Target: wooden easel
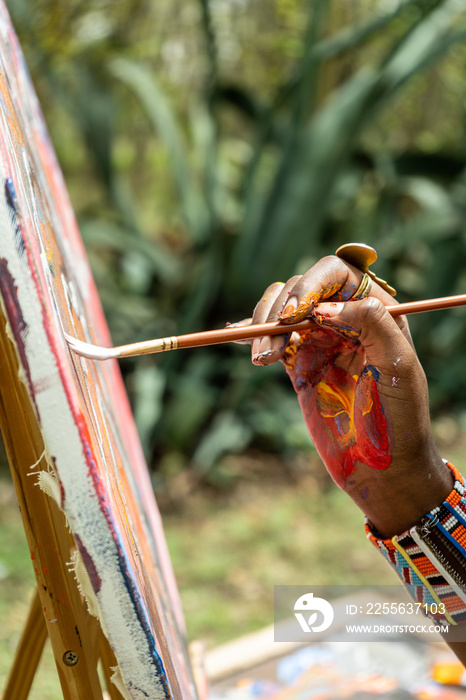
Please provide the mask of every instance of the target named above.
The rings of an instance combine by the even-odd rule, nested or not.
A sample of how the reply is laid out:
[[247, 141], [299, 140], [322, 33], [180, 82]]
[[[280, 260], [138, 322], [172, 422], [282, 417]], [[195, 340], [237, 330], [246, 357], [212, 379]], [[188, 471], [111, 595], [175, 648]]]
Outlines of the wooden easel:
[[110, 679], [111, 669], [117, 662], [96, 618], [91, 616], [80, 594], [74, 577], [67, 567], [75, 543], [66, 525], [65, 517], [54, 501], [36, 485], [36, 479], [30, 475], [31, 467], [43, 456], [44, 446], [39, 425], [27, 391], [20, 378], [16, 349], [8, 334], [6, 320], [0, 306], [0, 423], [35, 574], [37, 586], [3, 696], [4, 700], [25, 700], [29, 695], [47, 636], [50, 640], [63, 693], [64, 700], [102, 700], [103, 693], [97, 670], [99, 658], [102, 662], [108, 696], [113, 700], [122, 700], [122, 696]]

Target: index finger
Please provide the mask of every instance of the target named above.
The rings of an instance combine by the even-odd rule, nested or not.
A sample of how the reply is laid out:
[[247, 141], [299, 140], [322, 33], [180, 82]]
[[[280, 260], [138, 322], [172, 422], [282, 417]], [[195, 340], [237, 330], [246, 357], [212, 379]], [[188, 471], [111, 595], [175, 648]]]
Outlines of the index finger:
[[[358, 300], [357, 293], [364, 275], [362, 271], [336, 256], [327, 256], [321, 260], [302, 276], [290, 292], [287, 306], [278, 318], [285, 324], [297, 323], [313, 315], [313, 310], [319, 303], [329, 299], [333, 301], [343, 301]], [[368, 296], [377, 298], [385, 306], [399, 303], [392, 296], [375, 282], [373, 282]], [[394, 321], [403, 332], [408, 341], [412, 344], [408, 323], [405, 316], [397, 316]]]
[[[323, 300], [331, 298], [341, 300], [350, 299], [359, 288], [363, 276], [362, 272], [335, 256], [328, 256], [322, 259], [303, 275], [290, 278], [272, 305], [258, 305], [255, 310], [260, 309], [260, 317], [253, 316], [253, 322], [272, 322], [280, 319], [284, 324], [300, 322], [311, 315], [316, 304]], [[289, 336], [267, 337], [255, 342], [253, 346], [253, 363], [263, 365], [272, 364], [283, 357], [290, 338]], [[265, 316], [264, 311], [269, 307], [269, 314]], [[296, 333], [296, 343], [300, 338]]]

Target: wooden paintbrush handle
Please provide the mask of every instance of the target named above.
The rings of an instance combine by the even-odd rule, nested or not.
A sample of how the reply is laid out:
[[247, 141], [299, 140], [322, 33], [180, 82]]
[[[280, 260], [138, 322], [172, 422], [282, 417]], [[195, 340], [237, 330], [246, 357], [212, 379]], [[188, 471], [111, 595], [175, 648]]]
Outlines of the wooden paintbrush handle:
[[[221, 329], [163, 338], [153, 341], [149, 341], [118, 347], [118, 357], [157, 353], [177, 349], [198, 347], [273, 335], [304, 331], [314, 327], [314, 321], [306, 320], [297, 324], [267, 323]], [[411, 302], [387, 306], [387, 309], [392, 316], [424, 312], [444, 308], [449, 308], [466, 304], [466, 295], [458, 295], [454, 296]]]
[[218, 344], [240, 340], [244, 340], [271, 335], [290, 333], [294, 331], [304, 331], [316, 326], [312, 320], [306, 320], [297, 324], [287, 325], [280, 323], [271, 323], [257, 324], [250, 326], [231, 327], [215, 330], [193, 333], [185, 335], [175, 336], [121, 346], [114, 349], [118, 351], [118, 357], [158, 353], [177, 349], [198, 347]]
[[404, 303], [396, 305], [387, 306], [387, 309], [392, 316], [404, 315], [443, 309], [466, 305], [466, 294], [452, 296]]
[[[86, 343], [70, 336], [65, 335], [71, 349], [78, 354], [92, 359], [101, 360], [165, 352], [179, 348], [187, 348], [205, 346], [279, 334], [286, 334], [295, 331], [305, 331], [316, 326], [312, 320], [308, 319], [296, 324], [266, 323], [247, 326], [230, 327], [211, 331], [192, 333], [187, 335], [175, 336], [129, 344], [112, 348], [103, 348]], [[466, 294], [405, 303], [386, 307], [392, 316], [396, 316], [466, 305]]]

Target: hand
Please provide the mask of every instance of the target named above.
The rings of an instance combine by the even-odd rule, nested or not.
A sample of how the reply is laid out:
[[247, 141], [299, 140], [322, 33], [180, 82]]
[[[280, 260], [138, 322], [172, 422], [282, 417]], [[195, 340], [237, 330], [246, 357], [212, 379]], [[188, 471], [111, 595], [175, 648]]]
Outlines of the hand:
[[349, 301], [359, 286], [362, 278], [361, 272], [337, 257], [329, 256], [321, 260], [305, 274], [270, 286], [255, 308], [251, 323], [260, 323], [280, 320], [286, 325], [309, 317], [315, 320], [315, 327], [304, 333], [263, 338], [252, 341], [252, 361], [260, 366], [282, 360], [295, 388], [312, 440], [334, 481], [351, 496], [383, 536], [392, 536], [415, 524], [426, 512], [440, 503], [452, 489], [452, 479], [438, 453], [433, 440], [430, 422], [426, 379], [414, 349], [405, 317], [393, 318], [385, 309], [385, 304], [394, 304], [393, 299], [374, 282], [369, 298], [359, 301]]

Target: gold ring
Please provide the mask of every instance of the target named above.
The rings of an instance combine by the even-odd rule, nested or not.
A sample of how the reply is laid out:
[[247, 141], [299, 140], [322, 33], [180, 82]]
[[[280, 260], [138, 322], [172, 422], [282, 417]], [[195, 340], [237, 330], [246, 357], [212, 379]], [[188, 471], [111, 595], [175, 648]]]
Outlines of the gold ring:
[[351, 298], [352, 301], [361, 300], [367, 297], [371, 291], [372, 285], [372, 280], [368, 273], [365, 272], [358, 288], [354, 294]]

